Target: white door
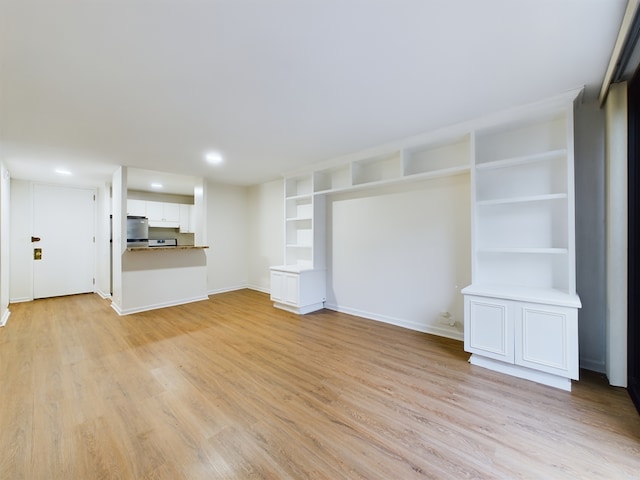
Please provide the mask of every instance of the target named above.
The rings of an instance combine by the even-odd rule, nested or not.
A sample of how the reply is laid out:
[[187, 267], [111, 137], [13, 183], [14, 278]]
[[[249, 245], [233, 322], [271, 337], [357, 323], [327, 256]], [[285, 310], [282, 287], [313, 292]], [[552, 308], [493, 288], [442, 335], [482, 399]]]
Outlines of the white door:
[[94, 197], [95, 193], [92, 189], [44, 185], [34, 185], [34, 215], [32, 239], [33, 255], [33, 268], [34, 298], [42, 298], [90, 292], [94, 292], [94, 234], [95, 217]]

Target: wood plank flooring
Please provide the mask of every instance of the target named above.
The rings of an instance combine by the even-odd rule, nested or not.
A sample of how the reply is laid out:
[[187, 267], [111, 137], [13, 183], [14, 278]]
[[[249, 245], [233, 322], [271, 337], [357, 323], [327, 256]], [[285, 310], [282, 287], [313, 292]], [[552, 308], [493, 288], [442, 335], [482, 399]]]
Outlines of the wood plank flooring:
[[272, 308], [266, 294], [246, 290], [213, 296], [207, 301], [118, 318], [107, 301], [91, 294], [14, 304], [8, 325], [0, 330], [0, 479], [383, 479], [452, 478], [619, 479], [640, 477], [640, 419], [625, 390], [609, 387], [602, 376], [584, 371], [572, 394], [470, 366], [461, 343], [329, 311], [298, 316]]

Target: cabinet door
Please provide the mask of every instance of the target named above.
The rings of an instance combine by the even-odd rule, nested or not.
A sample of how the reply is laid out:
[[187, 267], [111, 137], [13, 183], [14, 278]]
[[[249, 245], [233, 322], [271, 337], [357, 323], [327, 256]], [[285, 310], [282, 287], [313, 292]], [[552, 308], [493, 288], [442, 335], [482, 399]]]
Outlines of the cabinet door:
[[151, 201], [147, 201], [146, 204], [147, 216], [150, 221], [154, 221], [158, 222], [163, 221], [163, 203], [159, 202]]
[[578, 346], [577, 310], [573, 308], [558, 307], [546, 305], [530, 304], [521, 304], [518, 308], [515, 325], [515, 364], [578, 380], [579, 371]]
[[193, 205], [185, 204], [180, 204], [180, 233], [195, 233], [195, 228], [193, 218]]
[[127, 199], [127, 215], [138, 216], [147, 216], [146, 209], [146, 201], [142, 200], [132, 199]]
[[465, 317], [464, 340], [466, 351], [510, 363], [514, 363], [513, 336], [513, 318], [510, 311], [511, 305], [508, 301], [503, 301], [498, 299], [469, 296], [465, 296]]
[[285, 274], [284, 279], [284, 302], [294, 305], [299, 305], [299, 275], [295, 274]]
[[180, 223], [180, 204], [172, 203], [163, 203], [163, 221]]
[[284, 275], [282, 272], [272, 271], [271, 270], [270, 279], [271, 294], [270, 296], [272, 301], [283, 301], [284, 283]]

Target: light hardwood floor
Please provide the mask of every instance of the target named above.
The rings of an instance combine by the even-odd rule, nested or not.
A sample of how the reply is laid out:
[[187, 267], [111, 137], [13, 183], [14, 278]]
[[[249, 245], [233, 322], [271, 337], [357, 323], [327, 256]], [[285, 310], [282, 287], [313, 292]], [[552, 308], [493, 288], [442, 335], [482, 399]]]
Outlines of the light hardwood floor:
[[329, 311], [297, 316], [273, 308], [265, 294], [246, 290], [213, 296], [207, 301], [118, 318], [107, 302], [96, 295], [81, 295], [12, 305], [8, 325], [0, 330], [0, 479], [260, 479], [567, 478], [611, 479], [640, 477], [640, 418], [624, 390], [609, 387], [601, 376], [584, 371], [572, 394], [470, 366], [461, 343]]

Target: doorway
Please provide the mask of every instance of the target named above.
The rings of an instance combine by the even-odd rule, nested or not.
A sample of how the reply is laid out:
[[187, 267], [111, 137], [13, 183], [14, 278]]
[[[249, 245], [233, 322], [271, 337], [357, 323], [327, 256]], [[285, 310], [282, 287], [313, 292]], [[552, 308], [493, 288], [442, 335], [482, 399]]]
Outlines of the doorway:
[[94, 290], [94, 282], [95, 262], [94, 257], [95, 233], [95, 191], [91, 189], [37, 184], [33, 188], [33, 227], [31, 240], [33, 249], [33, 295], [34, 299], [91, 292]]

